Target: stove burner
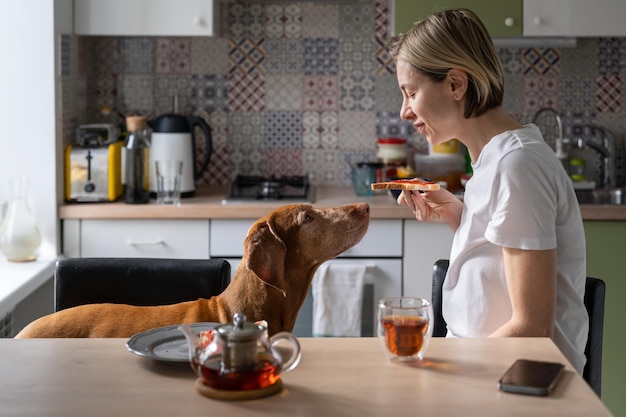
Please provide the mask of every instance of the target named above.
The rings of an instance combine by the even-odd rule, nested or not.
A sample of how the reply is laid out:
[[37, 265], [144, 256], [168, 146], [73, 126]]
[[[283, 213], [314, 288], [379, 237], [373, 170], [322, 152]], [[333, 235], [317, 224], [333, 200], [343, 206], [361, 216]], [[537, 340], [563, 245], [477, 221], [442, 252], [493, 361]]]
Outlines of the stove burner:
[[295, 199], [305, 202], [312, 202], [312, 188], [309, 184], [307, 176], [292, 176], [270, 177], [238, 175], [230, 184], [228, 194], [224, 202], [264, 201], [271, 201], [288, 200], [293, 203]]
[[275, 199], [280, 198], [281, 194], [281, 189], [283, 185], [281, 182], [273, 180], [268, 180], [260, 183], [257, 189], [258, 196], [261, 198], [271, 198]]

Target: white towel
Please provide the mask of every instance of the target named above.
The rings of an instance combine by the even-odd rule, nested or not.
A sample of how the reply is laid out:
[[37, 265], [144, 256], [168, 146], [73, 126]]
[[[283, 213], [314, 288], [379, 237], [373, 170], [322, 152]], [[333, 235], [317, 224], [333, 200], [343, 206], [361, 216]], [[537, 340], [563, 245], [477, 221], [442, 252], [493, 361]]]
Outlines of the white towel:
[[313, 309], [313, 336], [320, 337], [328, 336], [343, 337], [357, 337], [361, 335], [361, 322], [364, 280], [366, 269], [365, 265], [342, 263], [325, 263], [318, 268], [312, 283]]

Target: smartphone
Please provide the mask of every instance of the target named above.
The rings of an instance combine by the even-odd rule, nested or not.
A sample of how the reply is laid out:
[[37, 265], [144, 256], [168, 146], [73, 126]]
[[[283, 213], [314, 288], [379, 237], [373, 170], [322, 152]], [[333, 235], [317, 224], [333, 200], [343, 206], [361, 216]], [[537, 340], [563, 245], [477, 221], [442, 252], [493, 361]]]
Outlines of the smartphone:
[[564, 364], [560, 363], [518, 359], [514, 363], [503, 375], [499, 381], [498, 386], [501, 391], [521, 394], [545, 396], [550, 394], [564, 369]]

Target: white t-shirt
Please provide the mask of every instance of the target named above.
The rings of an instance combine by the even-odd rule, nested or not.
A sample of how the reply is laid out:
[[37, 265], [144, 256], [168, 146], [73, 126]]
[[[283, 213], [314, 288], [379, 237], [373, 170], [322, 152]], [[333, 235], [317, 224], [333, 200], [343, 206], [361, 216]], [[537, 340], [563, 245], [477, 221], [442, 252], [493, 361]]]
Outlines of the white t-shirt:
[[450, 257], [450, 264], [443, 289], [443, 314], [448, 326], [448, 337], [486, 337], [509, 320], [512, 310], [504, 270], [502, 247], [536, 250], [557, 249], [557, 292], [554, 342], [581, 374], [585, 363], [584, 351], [588, 330], [588, 316], [583, 302], [586, 276], [585, 236], [579, 207], [571, 182], [551, 148], [545, 143], [536, 125], [528, 125], [518, 130], [505, 132], [494, 137], [483, 149], [473, 168], [473, 176], [466, 186], [461, 223], [455, 234]]

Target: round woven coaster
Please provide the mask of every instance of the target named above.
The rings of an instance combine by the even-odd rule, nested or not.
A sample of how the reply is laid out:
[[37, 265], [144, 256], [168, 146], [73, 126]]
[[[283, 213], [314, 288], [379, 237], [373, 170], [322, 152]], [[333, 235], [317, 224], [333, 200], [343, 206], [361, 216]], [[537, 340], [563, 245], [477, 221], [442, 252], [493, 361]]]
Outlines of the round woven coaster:
[[195, 388], [203, 396], [215, 399], [224, 400], [246, 400], [260, 398], [272, 395], [280, 391], [283, 386], [282, 380], [280, 379], [275, 383], [268, 387], [260, 389], [235, 391], [229, 390], [220, 390], [209, 387], [204, 384], [199, 377], [195, 382]]

